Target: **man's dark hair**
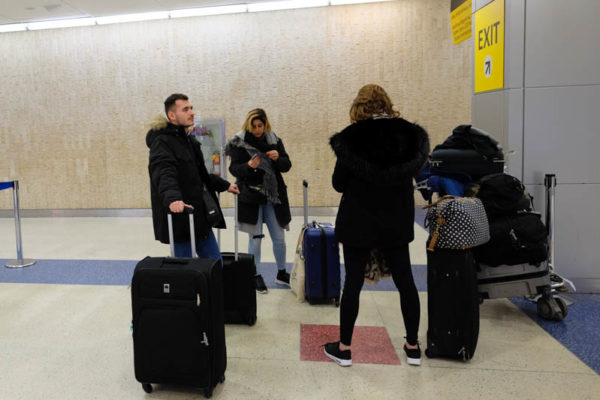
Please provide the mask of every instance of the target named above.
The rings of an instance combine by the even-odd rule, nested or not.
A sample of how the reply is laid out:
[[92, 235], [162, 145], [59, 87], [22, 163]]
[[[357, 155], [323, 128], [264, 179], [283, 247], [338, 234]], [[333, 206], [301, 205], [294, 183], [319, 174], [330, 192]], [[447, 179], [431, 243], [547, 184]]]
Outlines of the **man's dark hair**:
[[188, 96], [185, 95], [180, 93], [176, 93], [171, 95], [164, 101], [165, 111], [165, 113], [167, 116], [168, 119], [168, 111], [171, 110], [177, 100], [188, 100]]

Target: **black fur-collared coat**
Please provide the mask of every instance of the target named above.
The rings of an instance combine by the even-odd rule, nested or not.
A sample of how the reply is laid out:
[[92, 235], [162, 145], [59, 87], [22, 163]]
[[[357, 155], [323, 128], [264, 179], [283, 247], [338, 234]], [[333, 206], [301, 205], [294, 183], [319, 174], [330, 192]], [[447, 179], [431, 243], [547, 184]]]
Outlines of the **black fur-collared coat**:
[[335, 226], [336, 239], [347, 245], [364, 248], [385, 248], [402, 246], [414, 240], [414, 194], [413, 177], [423, 165], [429, 155], [429, 139], [424, 129], [401, 118], [381, 118], [362, 120], [352, 124], [330, 138], [330, 144], [337, 158], [336, 164], [332, 179], [334, 189], [343, 194], [340, 203]]
[[[172, 202], [180, 200], [195, 207], [194, 220], [195, 234], [197, 239], [206, 238], [211, 228], [206, 220], [204, 201], [202, 196], [204, 183], [215, 202], [219, 203], [214, 191], [223, 192], [229, 188], [230, 183], [216, 175], [209, 174], [205, 166], [200, 144], [194, 140], [187, 137], [184, 127], [171, 124], [164, 117], [154, 121], [146, 138], [146, 143], [149, 149], [149, 169], [153, 223], [155, 238], [163, 243], [169, 243], [167, 216], [169, 206]], [[190, 242], [189, 216], [181, 214], [173, 214], [174, 242]], [[217, 228], [225, 228], [225, 222], [222, 217]]]

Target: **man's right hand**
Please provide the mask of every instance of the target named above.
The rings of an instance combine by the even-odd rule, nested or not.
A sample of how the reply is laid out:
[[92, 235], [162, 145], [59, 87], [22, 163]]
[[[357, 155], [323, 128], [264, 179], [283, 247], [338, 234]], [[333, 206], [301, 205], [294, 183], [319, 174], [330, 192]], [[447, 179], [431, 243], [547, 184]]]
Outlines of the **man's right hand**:
[[190, 205], [186, 204], [182, 201], [173, 201], [169, 206], [170, 211], [173, 213], [181, 213], [183, 212], [185, 207], [190, 207], [193, 211], [193, 207]]

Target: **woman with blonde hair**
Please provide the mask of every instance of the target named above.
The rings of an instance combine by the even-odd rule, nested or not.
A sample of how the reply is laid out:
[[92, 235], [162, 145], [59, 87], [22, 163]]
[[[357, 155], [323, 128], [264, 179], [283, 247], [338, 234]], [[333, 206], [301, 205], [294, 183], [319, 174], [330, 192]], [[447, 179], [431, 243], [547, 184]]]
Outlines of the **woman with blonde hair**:
[[429, 153], [429, 142], [427, 133], [419, 126], [401, 118], [384, 89], [378, 85], [370, 84], [360, 89], [350, 108], [351, 125], [331, 137], [330, 144], [337, 158], [332, 180], [334, 189], [342, 194], [335, 225], [335, 236], [343, 245], [346, 274], [340, 308], [340, 341], [324, 345], [325, 354], [342, 366], [351, 366], [351, 343], [353, 331], [359, 308], [359, 299], [365, 276], [365, 269], [372, 250], [377, 248], [391, 274], [400, 294], [400, 302], [406, 333], [405, 351], [409, 365], [420, 365], [421, 353], [418, 341], [418, 331], [420, 316], [420, 306], [418, 294], [412, 274], [409, 252], [409, 244], [414, 238], [414, 214], [413, 177], [425, 162]]
[[235, 176], [240, 192], [239, 199], [238, 219], [241, 230], [249, 234], [248, 252], [253, 254], [257, 268], [257, 274], [255, 280], [256, 290], [260, 293], [267, 293], [268, 289], [260, 272], [261, 246], [263, 234], [263, 221], [267, 224], [273, 244], [273, 250], [278, 270], [275, 282], [289, 286], [289, 275], [286, 271], [286, 247], [284, 229], [288, 230], [291, 216], [286, 186], [281, 174], [290, 170], [291, 162], [282, 142], [274, 133], [264, 110], [257, 108], [249, 112], [241, 130], [226, 144], [226, 154], [231, 157], [230, 172]]

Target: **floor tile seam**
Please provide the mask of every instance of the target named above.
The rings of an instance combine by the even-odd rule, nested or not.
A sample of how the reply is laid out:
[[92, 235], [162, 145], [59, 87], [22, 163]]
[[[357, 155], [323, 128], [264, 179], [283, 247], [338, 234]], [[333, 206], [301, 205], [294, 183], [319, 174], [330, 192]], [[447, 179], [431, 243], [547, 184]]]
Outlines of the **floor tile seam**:
[[459, 369], [465, 371], [476, 370], [476, 371], [499, 372], [521, 373], [532, 374], [556, 374], [574, 376], [599, 376], [594, 371], [590, 369], [590, 372], [579, 372], [559, 370], [555, 371], [549, 370], [537, 370], [515, 369], [511, 369], [476, 367], [449, 366], [431, 365], [427, 365], [427, 359], [425, 359], [421, 366], [422, 368], [443, 369]]
[[276, 358], [254, 357], [232, 356], [227, 355], [227, 360], [237, 360], [252, 361], [283, 362], [293, 363], [302, 362], [301, 358], [295, 359]]

